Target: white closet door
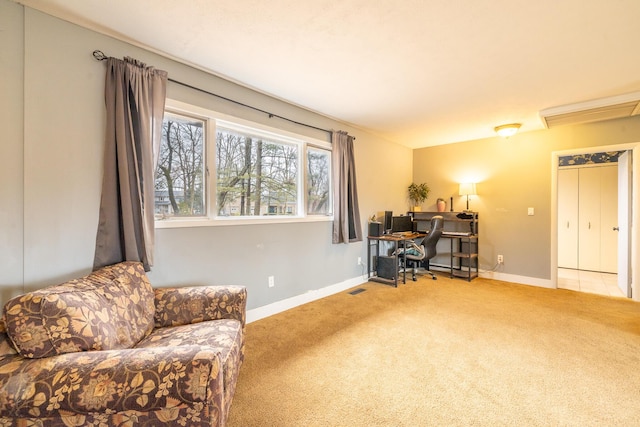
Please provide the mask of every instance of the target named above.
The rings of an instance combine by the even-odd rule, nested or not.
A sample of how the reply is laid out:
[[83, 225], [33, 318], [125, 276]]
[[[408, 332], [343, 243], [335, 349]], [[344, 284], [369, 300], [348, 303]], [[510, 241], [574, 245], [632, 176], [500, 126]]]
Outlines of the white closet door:
[[601, 179], [600, 167], [580, 168], [579, 181], [579, 237], [578, 268], [583, 270], [600, 271], [600, 243], [601, 235], [600, 231], [601, 213], [600, 209]]
[[579, 169], [560, 169], [558, 172], [558, 267], [574, 269], [578, 269], [578, 183]]
[[601, 171], [601, 194], [600, 198], [601, 202], [600, 207], [601, 212], [600, 263], [600, 267], [599, 271], [611, 273], [616, 273], [618, 268], [617, 264], [618, 250], [618, 232], [613, 229], [618, 226], [618, 169], [616, 165], [597, 168]]

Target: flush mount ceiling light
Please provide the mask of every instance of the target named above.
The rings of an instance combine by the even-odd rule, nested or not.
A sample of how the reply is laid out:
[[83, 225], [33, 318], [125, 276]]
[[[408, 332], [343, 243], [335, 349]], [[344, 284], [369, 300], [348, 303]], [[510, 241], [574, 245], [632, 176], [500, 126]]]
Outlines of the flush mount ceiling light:
[[507, 138], [514, 135], [518, 131], [522, 124], [518, 123], [514, 123], [512, 124], [507, 124], [495, 127], [494, 129], [495, 131], [499, 136]]

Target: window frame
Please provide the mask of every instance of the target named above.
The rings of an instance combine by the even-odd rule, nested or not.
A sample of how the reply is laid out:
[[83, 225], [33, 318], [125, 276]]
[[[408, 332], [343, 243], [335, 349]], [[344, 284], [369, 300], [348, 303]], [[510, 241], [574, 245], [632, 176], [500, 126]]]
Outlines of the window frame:
[[[331, 143], [269, 126], [172, 99], [167, 99], [165, 103], [165, 111], [171, 113], [199, 119], [205, 122], [204, 160], [205, 174], [205, 203], [206, 215], [189, 217], [175, 217], [155, 220], [155, 229], [212, 226], [246, 225], [307, 222], [328, 222], [333, 220], [332, 164], [329, 173], [329, 182], [330, 198], [329, 205], [331, 212], [325, 215], [319, 214], [311, 215], [307, 214], [306, 186], [307, 182], [307, 147], [327, 151], [331, 161]], [[298, 153], [297, 202], [298, 215], [276, 215], [232, 217], [218, 216], [216, 212], [217, 189], [215, 148], [218, 126], [224, 129], [241, 131], [273, 139], [277, 142], [296, 144]]]

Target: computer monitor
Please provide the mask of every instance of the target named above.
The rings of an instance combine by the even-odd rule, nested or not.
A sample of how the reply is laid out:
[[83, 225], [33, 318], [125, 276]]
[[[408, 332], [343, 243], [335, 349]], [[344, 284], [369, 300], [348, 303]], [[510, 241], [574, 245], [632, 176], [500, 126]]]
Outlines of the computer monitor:
[[391, 232], [392, 226], [392, 220], [393, 212], [391, 211], [385, 211], [384, 222], [384, 232], [387, 233]]
[[400, 232], [413, 231], [413, 224], [412, 217], [407, 215], [408, 216], [393, 216], [392, 221], [392, 229], [391, 227], [393, 233]]

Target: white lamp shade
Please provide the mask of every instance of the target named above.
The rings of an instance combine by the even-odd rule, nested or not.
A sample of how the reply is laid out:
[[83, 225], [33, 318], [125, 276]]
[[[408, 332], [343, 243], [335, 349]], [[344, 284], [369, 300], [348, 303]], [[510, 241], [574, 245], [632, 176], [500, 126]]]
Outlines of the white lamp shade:
[[476, 184], [474, 183], [460, 183], [459, 186], [459, 195], [461, 196], [476, 195]]

